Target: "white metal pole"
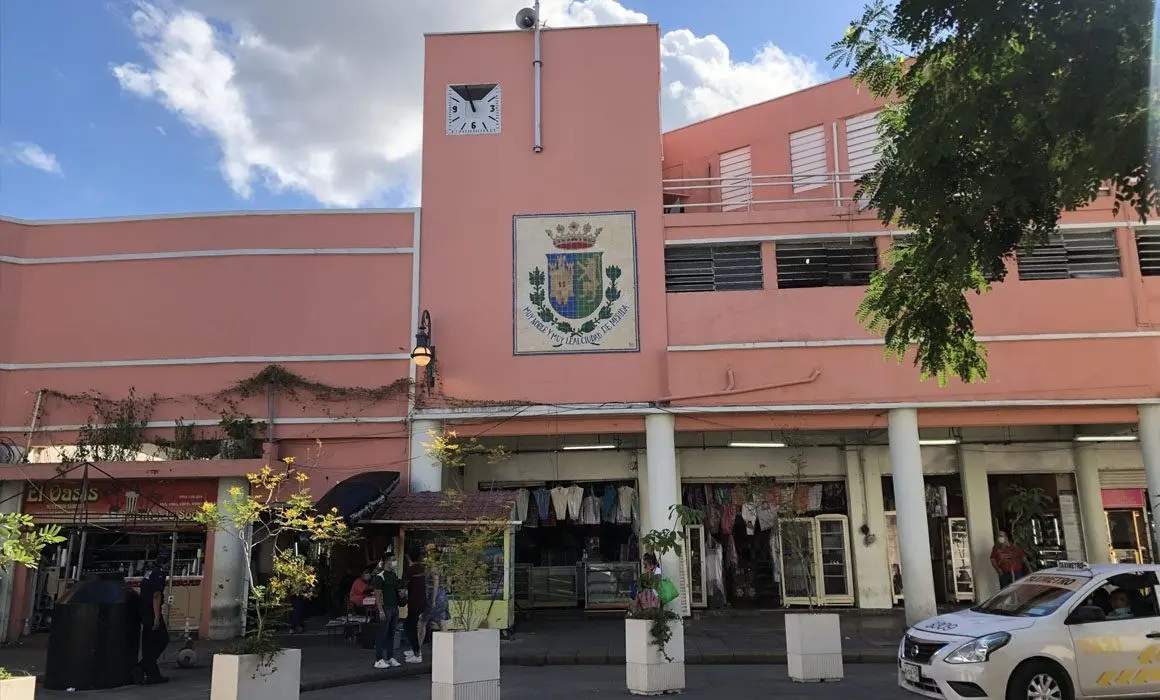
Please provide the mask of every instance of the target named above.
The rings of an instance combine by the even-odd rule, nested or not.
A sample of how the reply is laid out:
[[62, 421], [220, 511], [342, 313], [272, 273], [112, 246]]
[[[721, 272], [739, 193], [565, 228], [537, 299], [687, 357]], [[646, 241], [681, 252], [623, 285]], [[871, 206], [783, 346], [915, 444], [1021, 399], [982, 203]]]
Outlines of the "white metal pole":
[[539, 153], [543, 150], [542, 138], [541, 101], [541, 82], [542, 62], [541, 31], [542, 23], [540, 19], [540, 1], [536, 0], [533, 9], [535, 17], [534, 44], [534, 152]]

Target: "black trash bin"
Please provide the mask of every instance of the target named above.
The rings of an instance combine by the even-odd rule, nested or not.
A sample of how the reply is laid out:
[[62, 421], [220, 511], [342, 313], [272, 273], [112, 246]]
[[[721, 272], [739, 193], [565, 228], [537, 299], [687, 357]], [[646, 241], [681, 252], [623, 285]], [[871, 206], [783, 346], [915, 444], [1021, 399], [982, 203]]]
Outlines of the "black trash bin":
[[43, 686], [51, 690], [86, 690], [112, 688], [131, 684], [139, 646], [140, 614], [134, 608], [131, 591], [126, 590], [122, 574], [94, 576], [81, 581], [65, 596], [54, 605]]

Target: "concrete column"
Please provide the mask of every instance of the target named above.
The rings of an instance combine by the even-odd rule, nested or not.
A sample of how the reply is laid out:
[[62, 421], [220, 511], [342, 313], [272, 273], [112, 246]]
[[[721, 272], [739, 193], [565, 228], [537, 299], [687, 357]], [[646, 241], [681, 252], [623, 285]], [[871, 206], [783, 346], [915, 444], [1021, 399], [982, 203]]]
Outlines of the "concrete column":
[[967, 521], [972, 573], [975, 589], [975, 601], [987, 600], [999, 590], [998, 576], [990, 562], [990, 556], [994, 543], [993, 521], [986, 460], [984, 456], [969, 452], [960, 445], [958, 451], [960, 475]]
[[896, 508], [899, 546], [905, 599], [905, 611], [908, 624], [914, 624], [937, 614], [932, 566], [917, 415], [915, 409], [894, 409], [889, 412], [889, 443]]
[[[10, 634], [10, 630], [21, 630], [24, 620], [10, 620], [14, 608], [24, 609], [23, 600], [19, 606], [14, 598], [14, 585], [16, 576], [27, 576], [27, 569], [19, 566], [12, 566], [5, 570], [0, 570], [0, 642], [8, 643], [17, 641], [18, 634]], [[0, 481], [0, 513], [7, 514], [19, 512], [22, 500], [23, 481]]]
[[[865, 609], [890, 609], [893, 605], [889, 565], [889, 559], [881, 484], [881, 471], [877, 464], [863, 464], [860, 458], [861, 448], [846, 448], [844, 455], [847, 473], [847, 488], [856, 597], [858, 607]], [[865, 522], [875, 540], [868, 544], [860, 529]]]
[[410, 492], [437, 492], [443, 490], [443, 466], [429, 455], [427, 446], [432, 440], [431, 433], [440, 430], [439, 421], [412, 419], [410, 423], [409, 468], [409, 476]]
[[639, 529], [642, 536], [651, 530], [651, 523], [649, 517], [649, 483], [647, 466], [648, 462], [648, 454], [646, 450], [637, 450], [637, 494], [639, 505], [640, 524]]
[[[1139, 435], [1148, 492], [1150, 514], [1154, 523], [1160, 513], [1160, 405], [1139, 405]], [[1152, 552], [1160, 552], [1160, 528], [1156, 528]]]
[[1073, 449], [1076, 470], [1075, 472], [1077, 496], [1079, 500], [1080, 519], [1083, 536], [1086, 561], [1092, 564], [1110, 563], [1110, 540], [1102, 497], [1099, 475], [1099, 466], [1096, 450], [1089, 446], [1076, 445]]
[[[246, 583], [246, 573], [247, 559], [243, 544], [236, 529], [227, 526], [215, 531], [212, 538], [213, 551], [210, 571], [206, 572], [211, 590], [208, 635], [210, 639], [219, 640], [231, 639], [242, 635], [248, 594]], [[218, 503], [228, 501], [231, 487], [240, 487], [248, 494], [250, 486], [246, 478], [219, 478], [218, 483]]]
[[[680, 503], [680, 498], [675, 445], [675, 416], [666, 413], [646, 416], [646, 435], [648, 524], [651, 530], [676, 529], [677, 521], [670, 513], [671, 506]], [[680, 568], [680, 559], [674, 552], [661, 557], [661, 566], [667, 577], [676, 582]]]

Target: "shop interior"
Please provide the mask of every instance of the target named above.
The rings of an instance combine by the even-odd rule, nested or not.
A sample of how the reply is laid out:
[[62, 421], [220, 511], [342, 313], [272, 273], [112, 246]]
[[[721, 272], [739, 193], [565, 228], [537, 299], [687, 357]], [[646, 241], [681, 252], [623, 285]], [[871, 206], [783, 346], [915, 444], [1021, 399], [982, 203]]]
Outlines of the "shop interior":
[[552, 609], [581, 609], [593, 613], [624, 611], [631, 601], [639, 570], [639, 502], [635, 481], [553, 481], [481, 486], [481, 490], [499, 490], [514, 493], [518, 518], [523, 524], [515, 533], [513, 559], [515, 600], [519, 610]]
[[[956, 604], [974, 601], [974, 575], [971, 564], [969, 538], [961, 480], [959, 474], [949, 475], [925, 475], [924, 479], [929, 538], [936, 599], [940, 604]], [[900, 605], [904, 598], [893, 480], [891, 476], [882, 476], [882, 489], [886, 521], [886, 533], [893, 594], [896, 605]]]
[[1102, 492], [1102, 496], [1111, 550], [1111, 560], [1118, 563], [1150, 564], [1154, 562], [1152, 543], [1153, 539], [1152, 532], [1154, 525], [1146, 507], [1148, 495], [1144, 489], [1104, 488]]
[[[1031, 566], [1036, 570], [1054, 566], [1057, 562], [1082, 557], [1077, 503], [1069, 474], [1041, 474], [989, 474], [988, 479], [992, 516], [995, 522], [995, 532], [1005, 532], [1016, 542], [1026, 542]], [[1069, 556], [1069, 550], [1074, 550], [1076, 557]]]
[[701, 512], [702, 525], [689, 528], [687, 540], [690, 551], [690, 601], [692, 607], [722, 607], [779, 608], [800, 605], [852, 605], [854, 601], [851, 568], [846, 486], [841, 480], [778, 484], [771, 479], [750, 479], [744, 483], [686, 482], [682, 488], [682, 503]]

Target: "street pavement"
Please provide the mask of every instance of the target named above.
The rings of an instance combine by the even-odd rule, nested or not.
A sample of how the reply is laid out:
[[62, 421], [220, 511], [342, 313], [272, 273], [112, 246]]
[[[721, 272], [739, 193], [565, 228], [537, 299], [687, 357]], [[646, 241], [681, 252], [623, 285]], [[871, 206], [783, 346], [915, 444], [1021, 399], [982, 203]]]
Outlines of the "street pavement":
[[[786, 666], [689, 666], [686, 674], [687, 690], [679, 697], [690, 700], [729, 698], [733, 700], [767, 700], [773, 696], [781, 700], [847, 700], [853, 694], [878, 700], [900, 700], [914, 697], [898, 688], [895, 666], [882, 664], [846, 666], [844, 680], [830, 683], [796, 683], [788, 680]], [[625, 672], [623, 666], [570, 666], [545, 668], [507, 667], [502, 668], [501, 693], [503, 700], [580, 700], [591, 698], [633, 697], [625, 689]], [[424, 675], [389, 681], [304, 693], [303, 700], [416, 700], [431, 697], [430, 676]]]

